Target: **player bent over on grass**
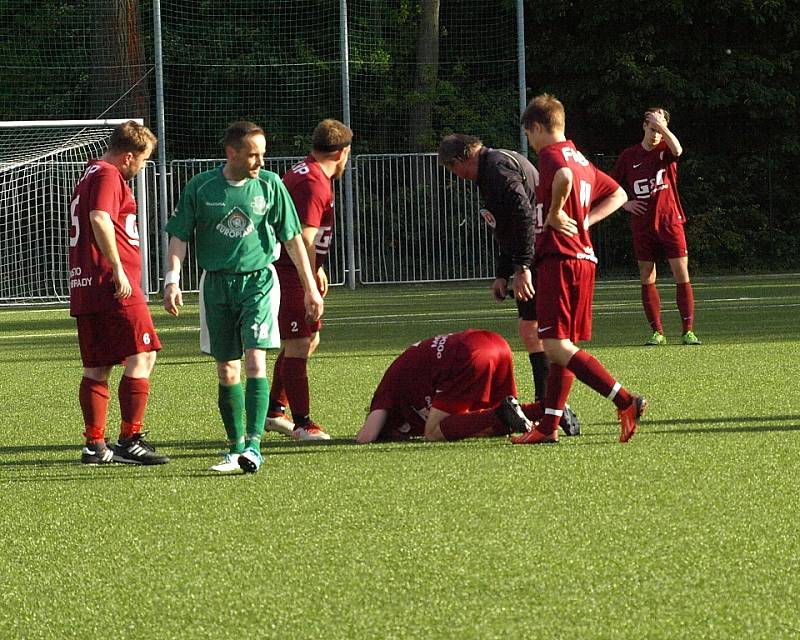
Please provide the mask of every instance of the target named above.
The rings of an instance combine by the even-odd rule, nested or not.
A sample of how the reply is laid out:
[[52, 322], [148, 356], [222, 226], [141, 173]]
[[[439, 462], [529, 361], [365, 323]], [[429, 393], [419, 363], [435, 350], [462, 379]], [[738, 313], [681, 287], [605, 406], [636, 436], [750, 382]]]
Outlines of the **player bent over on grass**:
[[622, 206], [631, 214], [629, 220], [633, 238], [634, 250], [640, 272], [642, 305], [653, 334], [644, 344], [654, 346], [666, 345], [661, 317], [660, 298], [656, 284], [656, 259], [666, 257], [676, 283], [676, 303], [681, 316], [683, 336], [681, 341], [686, 345], [702, 344], [693, 331], [694, 315], [694, 296], [688, 269], [688, 249], [684, 230], [685, 214], [677, 191], [677, 159], [682, 155], [683, 149], [675, 134], [668, 128], [670, 113], [661, 107], [654, 107], [645, 111], [643, 125], [644, 134], [641, 143], [629, 147], [620, 154], [611, 175], [624, 187], [631, 199]]
[[[484, 208], [480, 212], [492, 232], [496, 253], [496, 276], [491, 288], [492, 297], [502, 303], [509, 295], [515, 299], [518, 313], [518, 333], [527, 350], [532, 371], [535, 401], [541, 401], [544, 397], [549, 363], [537, 331], [538, 327], [536, 311], [534, 253], [535, 209], [536, 205], [535, 188], [539, 178], [538, 171], [526, 157], [514, 151], [485, 147], [478, 137], [462, 134], [451, 134], [442, 139], [438, 148], [438, 161], [461, 179], [476, 182]], [[561, 425], [566, 435], [580, 435], [580, 422], [569, 406], [565, 405]]]
[[538, 272], [537, 312], [540, 334], [550, 364], [545, 397], [545, 416], [535, 429], [512, 440], [516, 445], [558, 442], [558, 423], [575, 377], [615, 403], [620, 423], [620, 442], [627, 442], [633, 435], [646, 406], [646, 398], [632, 394], [615, 379], [595, 357], [576, 346], [575, 342], [591, 339], [592, 302], [596, 262], [588, 228], [619, 209], [627, 199], [624, 190], [611, 178], [594, 167], [565, 135], [565, 114], [563, 106], [555, 97], [545, 93], [530, 101], [521, 119], [528, 141], [538, 156], [540, 177], [536, 190], [538, 212], [535, 251]]
[[[104, 464], [115, 462], [138, 464], [162, 464], [169, 461], [168, 457], [156, 453], [154, 447], [145, 440], [142, 428], [150, 387], [149, 379], [160, 345], [141, 285], [141, 263], [137, 225], [137, 206], [128, 183], [141, 170], [158, 141], [149, 129], [132, 120], [117, 126], [112, 132], [108, 150], [100, 159], [89, 162], [75, 188], [71, 200], [71, 228], [69, 246], [70, 286], [70, 314], [76, 317], [83, 371], [79, 392], [79, 401], [84, 418], [86, 443], [80, 461], [86, 464]], [[113, 450], [108, 447], [105, 438], [107, 411], [110, 397], [108, 382], [113, 365], [125, 363], [118, 391], [121, 416], [120, 436]]]
[[468, 330], [461, 332], [436, 336], [416, 343], [403, 352], [388, 368], [374, 394], [367, 419], [357, 435], [356, 442], [361, 444], [381, 440], [406, 440], [417, 435], [432, 441], [455, 440], [471, 437], [505, 436], [514, 431], [528, 431], [531, 427], [531, 421], [542, 417], [541, 405], [537, 403], [520, 407], [516, 400], [517, 390], [513, 373], [513, 358], [507, 342], [498, 334], [481, 330]]
[[[321, 319], [310, 323], [305, 320], [302, 284], [296, 268], [286, 251], [282, 251], [274, 266], [280, 282], [281, 297], [278, 318], [282, 347], [274, 365], [266, 430], [280, 432], [300, 440], [329, 440], [330, 436], [310, 418], [310, 399], [307, 363], [320, 341]], [[312, 136], [312, 152], [283, 176], [283, 181], [295, 205], [302, 228], [302, 240], [321, 295], [325, 297], [328, 290], [328, 279], [324, 267], [333, 236], [334, 218], [334, 201], [332, 180], [343, 176], [349, 155], [353, 135], [350, 128], [335, 119], [325, 119], [315, 129]], [[286, 415], [287, 404], [291, 409], [293, 422]]]
[[[218, 379], [218, 405], [227, 436], [229, 451], [221, 462], [210, 468], [219, 472], [243, 471], [254, 474], [262, 464], [260, 444], [268, 409], [269, 388], [266, 373], [266, 349], [279, 347], [277, 320], [280, 293], [273, 267], [276, 239], [282, 241], [298, 271], [304, 292], [306, 319], [312, 323], [322, 315], [323, 306], [302, 240], [300, 224], [291, 198], [277, 174], [262, 169], [266, 143], [264, 131], [252, 122], [238, 121], [229, 126], [223, 138], [226, 160], [224, 166], [196, 175], [185, 186], [176, 210], [165, 227], [170, 237], [165, 278], [164, 308], [176, 317], [183, 300], [178, 278], [188, 242], [194, 235], [196, 260], [203, 271], [200, 283], [201, 348], [216, 360]], [[245, 356], [246, 388], [241, 385], [241, 355]]]

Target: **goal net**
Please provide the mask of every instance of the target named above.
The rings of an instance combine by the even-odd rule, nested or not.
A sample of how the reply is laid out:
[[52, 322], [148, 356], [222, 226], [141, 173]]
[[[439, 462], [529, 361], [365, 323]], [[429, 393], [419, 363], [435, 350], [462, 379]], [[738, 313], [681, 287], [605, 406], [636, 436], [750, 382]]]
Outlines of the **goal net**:
[[[48, 121], [0, 122], [0, 305], [64, 302], [69, 299], [68, 278], [68, 258], [70, 227], [69, 204], [73, 189], [87, 161], [102, 156], [107, 148], [108, 138], [114, 126], [126, 120], [105, 120], [101, 121]], [[140, 208], [140, 234], [145, 238], [147, 225], [142, 223], [142, 208], [146, 202], [142, 180], [136, 179], [135, 195]], [[144, 257], [147, 244], [141, 246]]]

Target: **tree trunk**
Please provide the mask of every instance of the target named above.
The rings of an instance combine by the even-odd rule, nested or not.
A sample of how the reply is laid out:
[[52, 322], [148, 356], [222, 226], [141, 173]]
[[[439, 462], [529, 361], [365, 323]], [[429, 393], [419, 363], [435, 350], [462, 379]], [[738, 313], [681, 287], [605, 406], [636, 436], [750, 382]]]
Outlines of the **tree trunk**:
[[149, 114], [149, 101], [147, 73], [139, 31], [140, 13], [138, 0], [94, 0], [97, 29], [94, 40], [94, 65], [92, 71], [92, 87], [91, 110], [93, 118], [143, 117], [147, 121]]
[[415, 98], [412, 102], [412, 111], [410, 115], [409, 139], [413, 150], [428, 151], [433, 143], [432, 116], [432, 109], [438, 75], [439, 53], [439, 20], [440, 0], [422, 0], [422, 8], [417, 38], [417, 59], [414, 88]]

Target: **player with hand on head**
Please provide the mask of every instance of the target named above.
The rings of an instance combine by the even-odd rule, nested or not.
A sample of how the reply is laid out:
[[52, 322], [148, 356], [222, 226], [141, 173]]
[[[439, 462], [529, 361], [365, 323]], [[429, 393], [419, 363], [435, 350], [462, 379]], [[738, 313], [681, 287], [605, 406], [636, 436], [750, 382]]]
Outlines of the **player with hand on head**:
[[[492, 229], [496, 250], [496, 275], [491, 288], [492, 295], [499, 303], [508, 296], [510, 279], [518, 313], [518, 333], [527, 351], [533, 375], [535, 401], [544, 399], [548, 368], [548, 361], [537, 331], [534, 252], [535, 186], [539, 178], [537, 169], [522, 155], [513, 151], [485, 147], [478, 137], [461, 134], [451, 134], [442, 139], [438, 148], [439, 163], [462, 179], [476, 182], [485, 208], [480, 211], [487, 225]], [[580, 424], [576, 416], [566, 404], [561, 425], [567, 435], [580, 435]]]
[[[276, 238], [282, 242], [297, 269], [304, 293], [305, 318], [310, 322], [318, 320], [324, 308], [308, 259], [295, 207], [279, 176], [263, 169], [266, 138], [263, 130], [253, 122], [239, 121], [227, 127], [222, 142], [227, 160], [223, 166], [194, 176], [185, 186], [176, 210], [165, 227], [170, 236], [165, 279], [164, 308], [175, 316], [183, 301], [179, 285], [180, 269], [190, 240], [194, 237], [197, 263], [203, 270], [200, 285], [201, 349], [216, 360], [218, 379], [218, 405], [228, 440], [229, 452], [212, 470], [222, 472], [241, 470], [247, 473], [257, 472], [263, 462], [260, 445], [268, 409], [269, 389], [266, 374], [266, 349], [279, 347], [277, 321], [280, 293], [272, 263], [275, 258]], [[241, 356], [245, 356], [246, 390], [241, 385]]]
[[[163, 464], [170, 460], [157, 452], [144, 438], [142, 427], [150, 389], [150, 377], [160, 345], [141, 285], [141, 261], [137, 221], [137, 206], [128, 183], [142, 169], [158, 141], [148, 128], [131, 120], [115, 127], [111, 135], [108, 151], [98, 160], [90, 160], [74, 190], [71, 202], [72, 225], [69, 244], [70, 288], [70, 314], [76, 318], [83, 370], [79, 393], [79, 401], [84, 419], [86, 443], [80, 461], [88, 465], [121, 462], [135, 464]], [[113, 366], [120, 363], [125, 364], [118, 391], [121, 416], [120, 436], [113, 450], [107, 446], [105, 435], [109, 396], [108, 382]]]
[[532, 428], [532, 421], [542, 418], [541, 403], [520, 406], [516, 400], [517, 390], [513, 373], [513, 359], [509, 346], [500, 335], [484, 330], [467, 330], [461, 332], [436, 336], [415, 343], [394, 360], [385, 373], [374, 394], [366, 421], [355, 438], [361, 444], [377, 441], [396, 441], [419, 437], [432, 441], [457, 440], [472, 437], [506, 436], [513, 432], [526, 432]]
[[539, 330], [550, 365], [545, 402], [545, 414], [540, 424], [530, 432], [512, 439], [517, 445], [558, 442], [558, 422], [575, 377], [615, 403], [620, 423], [620, 442], [627, 442], [633, 435], [646, 406], [645, 398], [632, 394], [613, 378], [598, 360], [574, 344], [591, 338], [592, 300], [597, 262], [589, 235], [589, 228], [621, 207], [627, 199], [624, 190], [607, 175], [595, 168], [565, 135], [565, 112], [562, 103], [550, 94], [543, 94], [533, 99], [528, 105], [521, 119], [529, 143], [539, 157], [540, 180], [536, 190], [537, 200], [536, 258], [538, 273], [537, 311]]
[[677, 160], [684, 150], [675, 135], [669, 128], [670, 113], [662, 107], [652, 107], [645, 111], [643, 125], [644, 134], [640, 143], [627, 148], [621, 153], [611, 174], [626, 190], [630, 199], [623, 207], [631, 214], [629, 220], [633, 238], [634, 251], [640, 272], [642, 305], [653, 334], [645, 344], [657, 346], [666, 344], [661, 317], [661, 303], [656, 283], [656, 261], [663, 256], [667, 259], [676, 285], [676, 302], [682, 321], [683, 343], [687, 345], [702, 344], [693, 331], [694, 317], [694, 295], [688, 269], [688, 252], [684, 229], [685, 217], [677, 189]]
[[[274, 365], [266, 430], [277, 431], [301, 440], [327, 440], [331, 437], [310, 418], [310, 398], [307, 364], [320, 342], [321, 318], [311, 323], [306, 321], [303, 300], [303, 287], [297, 269], [285, 250], [274, 264], [280, 283], [281, 295], [280, 308], [278, 317], [282, 346]], [[334, 217], [334, 201], [332, 180], [342, 177], [349, 157], [353, 135], [351, 129], [337, 120], [327, 119], [319, 123], [312, 134], [312, 149], [309, 155], [292, 167], [283, 177], [283, 181], [295, 205], [302, 228], [302, 240], [321, 295], [326, 296], [328, 289], [328, 279], [324, 266], [333, 239]], [[287, 404], [291, 409], [293, 422], [286, 415]]]

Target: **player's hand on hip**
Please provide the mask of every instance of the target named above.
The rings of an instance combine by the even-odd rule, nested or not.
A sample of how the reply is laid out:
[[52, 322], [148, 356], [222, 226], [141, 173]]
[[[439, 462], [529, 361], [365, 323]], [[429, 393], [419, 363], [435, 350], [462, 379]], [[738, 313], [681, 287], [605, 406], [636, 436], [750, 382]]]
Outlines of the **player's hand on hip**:
[[164, 293], [164, 309], [172, 315], [177, 317], [179, 313], [178, 307], [183, 307], [182, 292], [177, 284], [174, 283], [166, 285]]
[[570, 237], [574, 236], [578, 232], [577, 223], [564, 210], [560, 210], [555, 214], [548, 214], [545, 226], [550, 226], [556, 231]]
[[119, 270], [114, 270], [112, 274], [113, 280], [115, 287], [115, 292], [114, 297], [121, 300], [129, 298], [132, 294], [132, 287], [125, 273], [120, 266]]
[[640, 216], [644, 214], [648, 206], [643, 201], [637, 200], [629, 200], [622, 205], [623, 209], [630, 213], [634, 215]]
[[322, 297], [315, 287], [313, 287], [305, 293], [304, 299], [306, 314], [306, 320], [309, 322], [317, 322], [321, 317], [324, 310], [324, 305]]
[[532, 279], [530, 270], [526, 269], [515, 275], [512, 282], [513, 293], [516, 299], [525, 302], [531, 300], [535, 294], [535, 290], [532, 283]]
[[503, 278], [496, 278], [492, 284], [491, 291], [493, 296], [496, 301], [501, 302], [507, 297], [508, 287], [508, 283], [507, 279]]

